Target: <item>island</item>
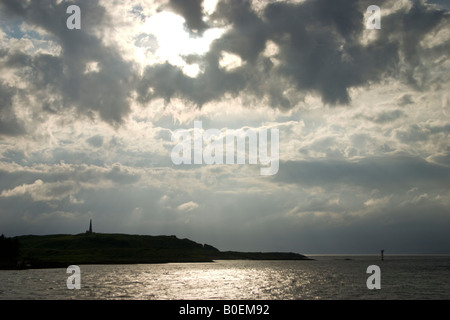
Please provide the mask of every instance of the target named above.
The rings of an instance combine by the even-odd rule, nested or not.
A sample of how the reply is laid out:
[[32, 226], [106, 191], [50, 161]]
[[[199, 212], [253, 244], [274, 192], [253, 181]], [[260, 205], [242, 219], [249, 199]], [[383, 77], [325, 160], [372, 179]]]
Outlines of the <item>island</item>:
[[9, 255], [0, 257], [0, 268], [6, 269], [17, 268], [55, 268], [66, 267], [70, 265], [103, 264], [138, 264], [161, 263], [190, 262], [214, 262], [214, 260], [312, 260], [302, 254], [290, 252], [249, 252], [221, 251], [211, 245], [197, 243], [188, 239], [180, 239], [175, 236], [157, 236], [86, 232], [74, 235], [65, 234], [53, 235], [28, 235], [9, 238], [2, 237], [2, 245], [11, 249], [2, 252], [9, 252]]

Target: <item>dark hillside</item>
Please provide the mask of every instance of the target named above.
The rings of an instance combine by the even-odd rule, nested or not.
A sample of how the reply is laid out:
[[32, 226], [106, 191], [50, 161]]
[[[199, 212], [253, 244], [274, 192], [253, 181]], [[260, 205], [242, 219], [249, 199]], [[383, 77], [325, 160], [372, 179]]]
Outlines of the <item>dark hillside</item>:
[[74, 235], [50, 235], [40, 236], [30, 235], [11, 238], [19, 244], [19, 254], [17, 261], [20, 267], [38, 268], [57, 267], [67, 267], [68, 265], [97, 264], [159, 263], [180, 262], [211, 262], [215, 260], [249, 259], [264, 260], [298, 260], [307, 259], [304, 255], [292, 253], [255, 253], [233, 252], [222, 252], [208, 244], [203, 245], [188, 239], [180, 239], [175, 236], [158, 236], [96, 233], [87, 233]]

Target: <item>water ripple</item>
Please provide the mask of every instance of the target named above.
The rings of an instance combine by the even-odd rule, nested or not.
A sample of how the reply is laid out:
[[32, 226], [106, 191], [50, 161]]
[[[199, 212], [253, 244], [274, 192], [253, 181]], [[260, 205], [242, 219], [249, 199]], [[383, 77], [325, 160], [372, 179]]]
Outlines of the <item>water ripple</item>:
[[[266, 299], [270, 300], [317, 299], [450, 299], [450, 285], [441, 280], [450, 277], [450, 258], [446, 257], [439, 260], [401, 258], [393, 259], [382, 263], [374, 258], [357, 258], [350, 261], [328, 257], [310, 261], [218, 261], [214, 263], [159, 264], [149, 265], [81, 265], [82, 277], [81, 290], [68, 290], [66, 286], [67, 275], [65, 269], [51, 269], [12, 271], [0, 271], [0, 299], [126, 299], [165, 300], [173, 299], [206, 300], [230, 299], [255, 300]], [[382, 290], [368, 290], [366, 286], [367, 275], [366, 270], [369, 265], [378, 263], [382, 271]]]

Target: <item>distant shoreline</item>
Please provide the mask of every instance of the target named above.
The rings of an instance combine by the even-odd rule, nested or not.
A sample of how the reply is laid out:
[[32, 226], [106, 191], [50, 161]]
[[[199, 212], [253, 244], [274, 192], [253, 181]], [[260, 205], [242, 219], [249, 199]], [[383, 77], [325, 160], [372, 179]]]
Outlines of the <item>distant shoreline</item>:
[[200, 244], [188, 239], [180, 239], [175, 236], [158, 236], [98, 233], [87, 233], [72, 235], [63, 234], [57, 235], [29, 235], [10, 238], [17, 242], [19, 246], [18, 256], [13, 260], [0, 262], [0, 269], [32, 269], [55, 268], [66, 268], [70, 265], [109, 265], [179, 263], [212, 263], [216, 260], [314, 260], [302, 254], [290, 252], [251, 252], [221, 251], [208, 244]]

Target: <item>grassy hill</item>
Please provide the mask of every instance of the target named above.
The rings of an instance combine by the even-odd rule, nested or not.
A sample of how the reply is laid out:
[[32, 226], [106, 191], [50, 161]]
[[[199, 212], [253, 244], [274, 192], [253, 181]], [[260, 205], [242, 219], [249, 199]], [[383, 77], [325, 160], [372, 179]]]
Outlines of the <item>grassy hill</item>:
[[54, 235], [38, 236], [32, 235], [15, 237], [19, 244], [19, 263], [23, 266], [34, 268], [55, 267], [66, 267], [73, 264], [77, 265], [88, 264], [114, 264], [147, 263], [192, 262], [210, 262], [214, 260], [233, 260], [240, 259], [263, 260], [298, 260], [307, 259], [304, 255], [292, 253], [265, 253], [235, 252], [231, 251], [223, 252], [207, 244], [203, 245], [187, 239], [180, 239], [174, 236], [157, 236], [95, 233], [87, 234], [73, 235]]

